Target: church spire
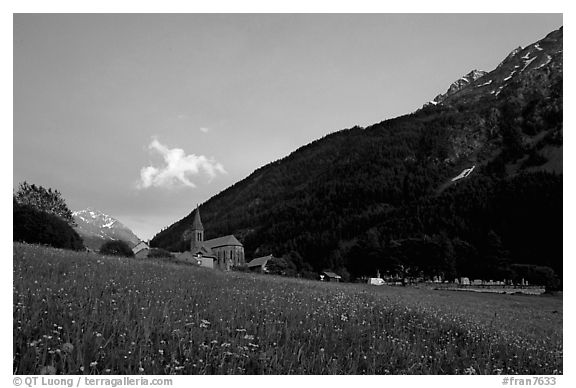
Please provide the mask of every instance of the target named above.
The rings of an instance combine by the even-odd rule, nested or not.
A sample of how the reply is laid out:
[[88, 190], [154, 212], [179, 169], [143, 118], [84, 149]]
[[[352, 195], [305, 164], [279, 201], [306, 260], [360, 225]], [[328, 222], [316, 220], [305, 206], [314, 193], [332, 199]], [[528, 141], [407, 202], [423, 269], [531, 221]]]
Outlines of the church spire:
[[204, 230], [201, 220], [199, 210], [199, 206], [197, 205], [196, 211], [194, 217], [192, 227], [193, 230]]

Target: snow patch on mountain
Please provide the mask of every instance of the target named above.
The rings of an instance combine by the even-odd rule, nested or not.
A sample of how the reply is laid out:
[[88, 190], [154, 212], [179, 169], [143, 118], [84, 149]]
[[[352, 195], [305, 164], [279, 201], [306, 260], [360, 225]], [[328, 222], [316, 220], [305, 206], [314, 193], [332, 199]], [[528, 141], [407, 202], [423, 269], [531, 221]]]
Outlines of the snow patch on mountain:
[[472, 172], [475, 169], [475, 165], [474, 164], [471, 168], [465, 169], [458, 175], [450, 180], [453, 182], [464, 178], [467, 178]]
[[538, 66], [536, 69], [539, 69], [547, 65], [551, 62], [552, 58], [550, 55], [547, 55], [547, 59], [546, 62]]
[[476, 86], [479, 87], [486, 86], [491, 84], [492, 82], [492, 80], [488, 80], [488, 81], [482, 84]]
[[504, 78], [504, 81], [507, 81], [513, 77], [513, 75], [517, 72], [515, 71], [516, 70], [512, 71], [508, 77]]
[[531, 58], [525, 61], [524, 67], [521, 70], [522, 73], [537, 57], [532, 57], [534, 58]]
[[517, 54], [522, 51], [523, 48], [520, 45], [519, 47], [515, 49], [511, 52], [508, 55], [497, 67], [498, 68], [500, 67], [507, 62], [513, 57]]

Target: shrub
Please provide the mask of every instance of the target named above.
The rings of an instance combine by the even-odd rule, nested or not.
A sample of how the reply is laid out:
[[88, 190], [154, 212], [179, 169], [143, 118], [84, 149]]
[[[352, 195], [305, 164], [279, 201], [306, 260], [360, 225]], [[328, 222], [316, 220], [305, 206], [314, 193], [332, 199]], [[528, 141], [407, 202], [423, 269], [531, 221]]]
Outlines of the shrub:
[[58, 248], [77, 250], [83, 250], [84, 246], [81, 238], [77, 233], [66, 221], [55, 215], [39, 210], [33, 206], [20, 204], [14, 198], [13, 205], [13, 240], [31, 243], [35, 243], [49, 245]]
[[249, 267], [245, 264], [241, 264], [243, 265], [237, 265], [232, 267], [233, 272], [234, 271], [243, 272], [250, 272], [250, 271]]
[[113, 241], [108, 241], [104, 243], [100, 249], [100, 253], [110, 255], [128, 257], [133, 257], [134, 255], [133, 251], [125, 241], [119, 240], [111, 240]]
[[173, 256], [170, 252], [165, 249], [161, 248], [150, 248], [148, 255], [148, 258], [173, 258]]

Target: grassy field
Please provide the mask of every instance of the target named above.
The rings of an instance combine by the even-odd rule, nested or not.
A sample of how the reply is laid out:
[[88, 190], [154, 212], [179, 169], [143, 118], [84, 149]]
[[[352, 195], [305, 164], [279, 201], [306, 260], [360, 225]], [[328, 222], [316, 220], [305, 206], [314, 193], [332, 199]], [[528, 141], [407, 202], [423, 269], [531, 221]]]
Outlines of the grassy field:
[[563, 374], [562, 333], [562, 297], [499, 295], [430, 290], [425, 288], [379, 287], [356, 284], [335, 284], [232, 272], [227, 273], [175, 264], [100, 256], [14, 243], [13, 253], [13, 372], [20, 374], [374, 374]]

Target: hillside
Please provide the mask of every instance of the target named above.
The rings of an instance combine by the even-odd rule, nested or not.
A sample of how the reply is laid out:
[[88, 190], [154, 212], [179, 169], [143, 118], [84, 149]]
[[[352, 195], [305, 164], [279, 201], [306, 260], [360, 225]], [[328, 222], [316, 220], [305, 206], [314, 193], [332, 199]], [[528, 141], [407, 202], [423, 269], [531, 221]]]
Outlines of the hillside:
[[[300, 148], [288, 156], [255, 171], [249, 176], [200, 205], [207, 238], [233, 233], [244, 243], [247, 257], [272, 253], [282, 255], [290, 252], [298, 269], [309, 266], [316, 270], [331, 268], [356, 276], [373, 275], [379, 270], [391, 273], [506, 278], [526, 275], [526, 271], [545, 273], [550, 266], [559, 275], [562, 271], [562, 32], [561, 28], [526, 48], [512, 51], [494, 71], [468, 73], [468, 79], [416, 112], [364, 128], [356, 127], [336, 132]], [[192, 221], [191, 214], [156, 235], [150, 244], [172, 250], [185, 250], [188, 229]], [[466, 170], [474, 168], [465, 178], [453, 180]]]

